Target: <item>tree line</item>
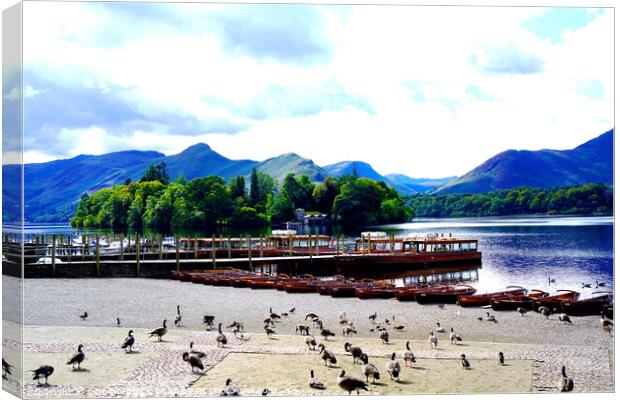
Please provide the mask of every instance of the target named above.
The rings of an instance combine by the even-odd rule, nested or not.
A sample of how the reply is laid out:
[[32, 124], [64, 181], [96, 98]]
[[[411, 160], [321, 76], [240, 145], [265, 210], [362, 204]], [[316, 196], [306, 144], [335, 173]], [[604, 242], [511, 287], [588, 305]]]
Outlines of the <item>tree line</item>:
[[579, 186], [559, 188], [532, 188], [528, 187], [477, 194], [414, 195], [406, 196], [406, 205], [412, 209], [416, 217], [472, 217], [529, 214], [539, 214], [556, 215], [560, 214], [599, 215], [609, 215], [613, 213], [613, 186], [597, 183]]
[[83, 194], [78, 203], [75, 215], [70, 221], [73, 227], [91, 227], [142, 230], [146, 228], [166, 232], [182, 229], [201, 229], [223, 226], [246, 228], [258, 228], [273, 224], [279, 224], [293, 219], [295, 209], [302, 208], [308, 212], [326, 214], [331, 221], [345, 225], [359, 226], [386, 223], [397, 223], [409, 220], [413, 215], [398, 192], [384, 183], [348, 175], [337, 178], [327, 177], [323, 182], [313, 183], [307, 175], [287, 174], [281, 186], [269, 175], [253, 168], [247, 185], [245, 176], [238, 176], [227, 181], [217, 176], [200, 177], [188, 181], [182, 176], [171, 182], [164, 163], [157, 165], [151, 164], [137, 183], [127, 180], [121, 185], [103, 189], [89, 195]]

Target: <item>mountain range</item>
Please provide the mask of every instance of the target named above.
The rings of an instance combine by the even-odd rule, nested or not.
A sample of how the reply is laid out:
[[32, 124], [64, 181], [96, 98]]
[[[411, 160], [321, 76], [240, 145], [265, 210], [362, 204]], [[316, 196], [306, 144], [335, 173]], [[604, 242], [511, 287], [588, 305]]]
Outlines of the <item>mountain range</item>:
[[[73, 213], [77, 201], [83, 193], [91, 193], [99, 189], [123, 183], [127, 179], [138, 181], [150, 163], [166, 162], [168, 173], [173, 180], [182, 175], [187, 179], [211, 175], [217, 175], [227, 179], [240, 175], [248, 176], [253, 168], [269, 174], [281, 184], [288, 173], [308, 175], [314, 182], [322, 182], [327, 175], [337, 177], [348, 174], [384, 181], [403, 194], [428, 193], [484, 192], [523, 186], [546, 187], [568, 186], [594, 182], [613, 183], [613, 129], [600, 136], [572, 150], [508, 151], [498, 154], [463, 176], [434, 179], [413, 178], [400, 174], [380, 175], [370, 164], [360, 161], [345, 161], [321, 167], [310, 160], [293, 153], [288, 153], [262, 161], [228, 159], [202, 143], [191, 146], [178, 154], [167, 156], [159, 152], [130, 150], [100, 155], [82, 155], [69, 159], [24, 165], [24, 176], [25, 220], [31, 222], [55, 222], [66, 221]], [[3, 165], [3, 221], [11, 221], [19, 218], [19, 199], [14, 195], [20, 192], [20, 165]]]

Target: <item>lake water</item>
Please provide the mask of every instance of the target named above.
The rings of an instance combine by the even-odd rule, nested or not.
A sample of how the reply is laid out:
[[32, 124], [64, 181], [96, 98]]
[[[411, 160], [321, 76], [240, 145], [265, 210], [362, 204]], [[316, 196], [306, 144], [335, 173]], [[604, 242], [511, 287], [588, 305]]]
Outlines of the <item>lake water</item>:
[[[479, 247], [482, 252], [482, 266], [478, 271], [477, 281], [473, 283], [480, 291], [495, 290], [501, 289], [509, 285], [516, 285], [547, 290], [562, 289], [572, 289], [587, 294], [597, 290], [613, 290], [613, 217], [493, 217], [488, 218], [432, 219], [418, 219], [410, 223], [367, 228], [371, 230], [382, 230], [398, 235], [413, 233], [435, 233], [479, 239]], [[65, 225], [30, 225], [26, 227], [26, 233], [72, 233], [73, 229]], [[597, 288], [594, 281], [605, 282], [606, 286]], [[582, 288], [582, 283], [590, 283], [592, 288]], [[549, 283], [549, 277], [556, 282]]]

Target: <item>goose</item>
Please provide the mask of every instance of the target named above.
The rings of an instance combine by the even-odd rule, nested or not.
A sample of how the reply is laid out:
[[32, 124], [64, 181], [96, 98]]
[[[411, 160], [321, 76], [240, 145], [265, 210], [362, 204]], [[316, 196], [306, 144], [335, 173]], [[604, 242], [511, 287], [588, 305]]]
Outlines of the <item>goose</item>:
[[267, 388], [264, 388], [261, 392], [261, 396], [268, 396], [271, 392], [271, 390]]
[[548, 319], [551, 314], [551, 312], [549, 308], [544, 306], [542, 306], [538, 308], [538, 312], [539, 312], [543, 315]]
[[272, 308], [270, 306], [269, 313], [270, 313], [269, 316], [272, 320], [281, 320], [281, 315], [277, 314], [278, 313], [273, 312]]
[[349, 325], [347, 325], [343, 330], [343, 335], [349, 337], [350, 337], [351, 334], [357, 334], [357, 330], [353, 327]]
[[348, 324], [348, 320], [346, 312], [341, 312], [339, 315], [339, 319], [340, 323]]
[[227, 328], [233, 328], [233, 332], [236, 330], [240, 332], [242, 331], [244, 327], [243, 323], [234, 320], [231, 324], [226, 327]]
[[471, 367], [470, 363], [469, 362], [466, 358], [465, 354], [461, 354], [460, 359], [461, 357], [461, 364], [464, 370], [465, 369], [470, 369]]
[[263, 320], [264, 325], [272, 325], [270, 326], [275, 327], [275, 325], [274, 321], [270, 318], [267, 318]]
[[121, 326], [121, 322], [120, 318], [117, 317], [117, 327], [120, 327]]
[[363, 381], [353, 377], [347, 376], [345, 370], [342, 370], [337, 379], [337, 383], [339, 387], [350, 394], [355, 390], [359, 396], [359, 389], [368, 391], [367, 387], [367, 383]]
[[314, 389], [322, 390], [326, 388], [324, 383], [321, 379], [314, 376], [314, 371], [310, 369], [310, 378], [308, 382], [309, 386]]
[[86, 320], [88, 316], [88, 314], [85, 310], [85, 312], [79, 316], [82, 321]]
[[222, 323], [219, 323], [218, 328], [218, 334], [216, 337], [216, 342], [218, 347], [224, 347], [227, 343], [227, 339], [225, 335], [223, 334], [222, 329]]
[[211, 330], [214, 326], [214, 322], [215, 316], [209, 315], [204, 315], [203, 318], [203, 324], [207, 325], [207, 329]]
[[461, 336], [455, 333], [453, 328], [450, 328], [450, 338], [451, 344], [454, 344], [456, 342], [461, 341], [463, 340]]
[[567, 323], [572, 324], [572, 322], [570, 318], [567, 314], [563, 313], [558, 316], [559, 320], [565, 324]]
[[437, 322], [436, 325], [435, 331], [439, 333], [445, 333], [445, 329], [442, 327], [441, 327], [439, 322]]
[[383, 344], [388, 344], [389, 342], [389, 332], [386, 330], [382, 328], [380, 332], [379, 338], [381, 339]]
[[312, 321], [319, 318], [320, 317], [316, 314], [311, 312], [305, 316], [304, 320], [310, 320]]
[[601, 312], [601, 323], [604, 334], [611, 335], [613, 331], [614, 323], [605, 317], [604, 312]]
[[396, 380], [398, 383], [401, 369], [401, 365], [400, 364], [396, 359], [396, 354], [397, 353], [393, 352], [391, 358], [387, 361], [386, 365], [386, 369], [388, 373], [390, 376], [391, 380]]
[[325, 364], [326, 367], [327, 365], [328, 360], [332, 365], [337, 363], [337, 360], [335, 356], [331, 351], [327, 350], [323, 344], [319, 344], [320, 353], [319, 353]]
[[77, 369], [80, 370], [81, 368], [80, 364], [85, 360], [85, 354], [82, 350], [83, 346], [82, 344], [78, 344], [77, 352], [72, 355], [68, 360], [66, 364], [68, 365], [72, 365], [72, 369], [75, 369], [75, 364], [79, 365], [78, 366]]
[[385, 323], [385, 325], [390, 325], [390, 321], [387, 317], [384, 321]]
[[438, 344], [438, 340], [436, 336], [435, 337], [434, 332], [430, 332], [429, 341], [433, 350], [437, 349]]
[[359, 358], [362, 362], [362, 374], [367, 377], [366, 378], [366, 382], [368, 382], [369, 377], [373, 377], [373, 383], [375, 383], [377, 379], [380, 379], [380, 373], [378, 369], [374, 365], [369, 363], [368, 359], [368, 355], [365, 353]]
[[527, 312], [527, 309], [526, 309], [522, 307], [518, 307], [516, 311], [521, 314], [522, 318]]
[[161, 341], [163, 336], [167, 334], [168, 330], [166, 325], [167, 321], [165, 318], [163, 321], [162, 327], [156, 329], [149, 333], [149, 338], [155, 336], [157, 336], [159, 341]]
[[268, 339], [272, 339], [272, 335], [276, 334], [275, 330], [270, 327], [267, 325], [265, 325], [264, 328], [266, 334]]
[[574, 384], [573, 380], [566, 375], [566, 367], [562, 365], [561, 371], [561, 375], [562, 375], [558, 383], [558, 387], [561, 392], [570, 392], [574, 389]]
[[194, 349], [194, 342], [192, 341], [189, 346], [190, 350], [189, 353], [193, 356], [200, 358], [204, 358], [206, 357], [206, 353], [203, 352], [198, 350]]
[[228, 378], [225, 383], [225, 387], [221, 393], [221, 396], [240, 396], [240, 391], [238, 387], [234, 384], [230, 378]]
[[7, 378], [7, 375], [11, 375], [12, 374], [11, 369], [14, 368], [14, 367], [7, 362], [3, 357], [2, 360], [2, 364], [3, 374], [3, 378]]
[[290, 314], [294, 314], [296, 309], [295, 307], [294, 307], [290, 309], [289, 312]]
[[328, 337], [330, 336], [334, 336], [335, 338], [335, 333], [327, 329], [321, 328], [320, 335], [323, 336], [326, 341], [328, 341]]
[[357, 359], [359, 359], [363, 353], [362, 349], [360, 347], [356, 346], [352, 346], [351, 343], [347, 342], [344, 345], [344, 350], [352, 355], [353, 359], [353, 363], [356, 364]]
[[504, 356], [503, 352], [499, 352], [498, 359], [498, 363], [503, 366], [504, 364]]
[[439, 304], [438, 307], [442, 310], [444, 310], [446, 305], [447, 304]]
[[372, 322], [374, 324], [377, 317], [377, 313], [375, 311], [375, 313], [371, 315], [368, 317]]
[[135, 338], [133, 335], [134, 331], [133, 330], [129, 330], [127, 337], [126, 337], [124, 342], [121, 347], [123, 350], [124, 348], [126, 353], [127, 352], [131, 353], [132, 351], [132, 347], [135, 343]]
[[180, 305], [177, 305], [177, 315], [175, 316], [174, 323], [175, 326], [180, 327], [181, 322], [182, 318], [180, 311]]
[[402, 325], [397, 325], [393, 327], [393, 330], [400, 332], [404, 330], [405, 327]]
[[302, 324], [298, 324], [296, 327], [295, 332], [296, 334], [309, 335], [310, 327], [306, 325]]
[[498, 321], [496, 319], [494, 315], [492, 315], [488, 312], [486, 312], [486, 320], [490, 322], [494, 322], [497, 323]]
[[202, 362], [200, 358], [196, 355], [192, 355], [191, 356], [189, 352], [183, 352], [182, 356], [183, 361], [185, 361], [189, 363], [192, 369], [192, 372], [200, 372], [204, 371], [204, 367]]
[[[280, 314], [283, 318], [287, 318], [289, 317], [289, 313], [287, 312], [283, 312]], [[268, 390], [270, 389], [265, 389]]]
[[[314, 337], [315, 336], [306, 336], [305, 338], [305, 342], [308, 347], [309, 350], [316, 350], [316, 347], [317, 343]], [[312, 346], [312, 348], [309, 347]]]
[[413, 352], [410, 348], [410, 343], [408, 340], [405, 345], [406, 349], [403, 355], [406, 367], [412, 367], [412, 363], [416, 363], [416, 358]]
[[55, 369], [51, 366], [47, 365], [43, 365], [38, 368], [30, 371], [33, 372], [33, 380], [37, 380], [38, 385], [41, 385], [40, 380], [41, 378], [45, 378], [45, 385], [48, 385], [48, 378], [53, 374], [54, 370]]

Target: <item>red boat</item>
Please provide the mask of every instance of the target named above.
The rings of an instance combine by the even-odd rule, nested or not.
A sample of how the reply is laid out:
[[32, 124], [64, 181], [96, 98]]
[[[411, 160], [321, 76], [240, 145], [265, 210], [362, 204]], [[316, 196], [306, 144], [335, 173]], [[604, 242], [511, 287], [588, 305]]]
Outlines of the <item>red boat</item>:
[[[417, 285], [415, 286], [410, 286], [400, 287], [395, 289], [395, 293], [397, 300], [402, 301], [415, 301], [415, 294], [425, 291], [430, 290], [431, 286], [421, 285]], [[437, 285], [432, 287], [438, 287]]]
[[476, 289], [468, 285], [461, 284], [452, 286], [433, 288], [425, 291], [421, 291], [415, 294], [416, 301], [421, 304], [432, 303], [455, 303], [459, 295], [471, 295], [475, 293]]
[[491, 308], [496, 311], [503, 310], [515, 310], [520, 307], [530, 310], [533, 309], [535, 300], [548, 296], [548, 293], [541, 290], [533, 289], [526, 295], [506, 296], [491, 298]]
[[355, 289], [355, 296], [360, 299], [387, 299], [395, 297], [396, 294], [394, 286], [390, 287], [375, 287], [359, 288]]
[[515, 289], [506, 290], [504, 291], [473, 295], [460, 295], [458, 298], [458, 304], [462, 307], [478, 307], [487, 306], [491, 304], [491, 299], [497, 297], [520, 295], [526, 294], [527, 290], [521, 287], [515, 286], [510, 286], [507, 288], [513, 288]]
[[559, 310], [564, 302], [577, 300], [581, 293], [570, 290], [556, 290], [561, 293], [555, 295], [542, 297], [542, 298], [534, 300], [534, 304], [533, 305], [535, 310], [542, 306], [549, 308], [552, 312], [554, 308], [555, 309]]
[[331, 296], [339, 298], [342, 297], [356, 297], [356, 289], [360, 288], [377, 287], [386, 287], [385, 283], [381, 282], [376, 282], [371, 279], [363, 279], [359, 281], [353, 282], [343, 283], [339, 285], [334, 285], [330, 287], [329, 291]]
[[[595, 292], [591, 298], [566, 301], [562, 303], [560, 309], [565, 313], [572, 316], [599, 315], [605, 311], [605, 307], [611, 304], [613, 297], [613, 293], [609, 292]], [[613, 317], [613, 311], [612, 314], [612, 319]]]

